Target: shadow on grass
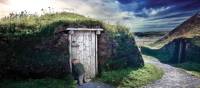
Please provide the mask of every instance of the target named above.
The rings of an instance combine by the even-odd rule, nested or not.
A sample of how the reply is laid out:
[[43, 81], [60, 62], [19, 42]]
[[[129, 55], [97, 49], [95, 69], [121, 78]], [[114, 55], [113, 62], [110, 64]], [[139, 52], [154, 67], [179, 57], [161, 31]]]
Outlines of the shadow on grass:
[[141, 47], [141, 50], [142, 54], [154, 57], [158, 59], [160, 61], [164, 63], [168, 63], [171, 57], [169, 52], [165, 51], [161, 49], [153, 49], [146, 47], [142, 46], [144, 47]]

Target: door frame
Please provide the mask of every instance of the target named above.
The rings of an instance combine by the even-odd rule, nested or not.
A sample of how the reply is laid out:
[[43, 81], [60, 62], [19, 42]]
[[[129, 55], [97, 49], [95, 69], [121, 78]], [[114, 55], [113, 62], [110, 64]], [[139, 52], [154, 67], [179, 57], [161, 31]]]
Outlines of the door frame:
[[82, 28], [69, 28], [65, 29], [70, 32], [67, 33], [69, 34], [68, 39], [69, 37], [69, 47], [68, 45], [69, 49], [69, 58], [70, 72], [72, 72], [72, 62], [71, 64], [72, 57], [71, 59], [72, 53], [72, 47], [71, 43], [72, 39], [72, 35], [73, 35], [75, 31], [86, 31], [90, 32], [91, 31], [95, 31], [95, 77], [97, 75], [98, 71], [98, 35], [99, 35], [102, 33], [100, 32], [104, 30], [102, 29], [98, 29], [100, 28], [96, 29]]

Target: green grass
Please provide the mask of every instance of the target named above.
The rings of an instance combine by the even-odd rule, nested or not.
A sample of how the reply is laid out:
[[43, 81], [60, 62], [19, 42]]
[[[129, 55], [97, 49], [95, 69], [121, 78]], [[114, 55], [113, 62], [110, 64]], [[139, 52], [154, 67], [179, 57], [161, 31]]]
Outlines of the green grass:
[[161, 78], [163, 74], [163, 71], [161, 69], [157, 68], [153, 65], [149, 64], [145, 64], [145, 66], [141, 68], [137, 69], [128, 68], [126, 69], [118, 70], [103, 72], [101, 77], [98, 79], [101, 81], [112, 85], [119, 88], [131, 88], [140, 87], [149, 83], [153, 81], [157, 80]]
[[174, 65], [177, 67], [187, 70], [187, 72], [195, 76], [200, 78], [200, 64], [199, 63], [189, 62], [185, 62], [185, 63]]
[[76, 88], [76, 84], [75, 83], [72, 79], [73, 78], [69, 76], [67, 77], [66, 77], [62, 79], [48, 78], [40, 79], [36, 79], [20, 80], [4, 80], [0, 81], [0, 88]]

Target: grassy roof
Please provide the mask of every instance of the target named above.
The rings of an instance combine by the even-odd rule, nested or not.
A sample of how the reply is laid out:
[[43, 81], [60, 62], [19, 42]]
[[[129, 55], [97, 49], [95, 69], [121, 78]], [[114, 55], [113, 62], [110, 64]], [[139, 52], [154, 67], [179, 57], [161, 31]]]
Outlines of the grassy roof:
[[193, 39], [194, 37], [199, 36], [200, 36], [200, 15], [198, 14], [196, 14], [190, 18], [177, 27], [173, 30], [171, 31], [165, 36], [156, 42], [151, 46], [153, 46], [157, 48], [160, 48], [176, 39], [181, 38], [192, 38], [193, 40], [194, 44], [199, 45], [197, 41], [199, 41], [199, 39], [195, 38], [196, 40]]
[[33, 15], [22, 15], [22, 16], [15, 14], [17, 15], [5, 18], [2, 18], [0, 21], [0, 34], [3, 35], [10, 34], [15, 35], [30, 34], [43, 31], [41, 30], [44, 29], [49, 29], [49, 31], [59, 25], [63, 25], [69, 27], [89, 27], [87, 28], [94, 27], [102, 27], [102, 22], [100, 22], [100, 21], [85, 17], [84, 16], [72, 13], [61, 12], [63, 13], [47, 14], [41, 16]]
[[[55, 28], [61, 25], [65, 27], [77, 27], [96, 28], [102, 28], [106, 30], [106, 31], [117, 32], [121, 31], [122, 30], [127, 33], [129, 33], [129, 31], [126, 27], [118, 25], [114, 25], [106, 24], [101, 21], [87, 17], [83, 16], [78, 14], [65, 12], [60, 12], [62, 13], [46, 14], [41, 16], [33, 15], [19, 14], [13, 15], [9, 17], [2, 18], [0, 21], [0, 37], [3, 36], [15, 36], [34, 35], [38, 34], [41, 35], [41, 32], [43, 36], [53, 35]], [[118, 29], [120, 30], [115, 30]]]

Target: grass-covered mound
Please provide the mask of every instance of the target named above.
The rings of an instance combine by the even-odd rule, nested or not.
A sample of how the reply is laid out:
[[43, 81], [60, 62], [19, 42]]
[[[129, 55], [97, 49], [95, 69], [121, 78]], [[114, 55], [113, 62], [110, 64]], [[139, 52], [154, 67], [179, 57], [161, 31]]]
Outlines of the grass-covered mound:
[[200, 54], [200, 13], [198, 13], [196, 14], [178, 26], [173, 30], [171, 31], [162, 38], [150, 46], [157, 49], [157, 50], [160, 54], [162, 53], [161, 59], [162, 58], [163, 58], [162, 56], [167, 56], [168, 60], [170, 60], [171, 63], [175, 63], [190, 62], [200, 63], [200, 58], [199, 60]]
[[6, 18], [1, 19], [0, 24], [0, 69], [0, 77], [11, 78], [19, 77], [30, 78], [35, 78], [54, 77], [58, 77], [67, 74], [69, 71], [69, 63], [68, 40], [66, 31], [58, 33], [57, 32], [59, 28], [63, 29], [71, 27], [98, 28], [104, 28], [104, 34], [108, 42], [103, 44], [109, 47], [101, 50], [106, 52], [106, 50], [113, 51], [109, 56], [105, 57], [107, 53], [99, 54], [99, 61], [104, 62], [99, 64], [103, 64], [108, 61], [104, 67], [111, 70], [112, 69], [128, 67], [140, 67], [144, 64], [140, 54], [135, 43], [134, 38], [130, 32], [128, 28], [122, 26], [116, 25], [109, 25], [97, 20], [89, 18], [77, 14], [62, 12], [64, 13], [46, 14], [41, 16], [22, 14], [16, 14]]
[[109, 84], [111, 84], [116, 87], [121, 88], [137, 88], [145, 85], [151, 82], [161, 78], [163, 74], [163, 71], [161, 69], [157, 68], [153, 65], [149, 64], [145, 64], [145, 66], [141, 68], [137, 69], [134, 69], [130, 68], [118, 70], [110, 71], [103, 72], [101, 78], [100, 76], [99, 80]]
[[68, 56], [67, 41], [63, 41], [61, 42], [57, 41], [59, 40], [61, 35], [56, 36], [54, 32], [55, 32], [56, 27], [60, 26], [61, 25], [67, 27], [77, 27], [84, 26], [88, 27], [102, 26], [102, 22], [94, 20], [77, 14], [69, 13], [57, 13], [55, 14], [46, 14], [41, 16], [31, 15], [22, 15], [24, 14], [8, 17], [10, 18], [5, 18], [1, 19], [0, 24], [0, 64], [1, 68], [0, 73], [2, 77], [7, 77], [4, 75], [14, 74], [18, 76], [29, 77], [29, 76], [33, 77], [54, 76], [59, 76], [64, 74], [69, 71], [67, 69], [68, 59], [67, 61]]
[[72, 77], [68, 77], [70, 76], [66, 77], [62, 79], [47, 78], [39, 79], [35, 79], [19, 80], [12, 80], [14, 79], [10, 80], [4, 80], [0, 81], [0, 88], [76, 88], [76, 84], [73, 80]]

